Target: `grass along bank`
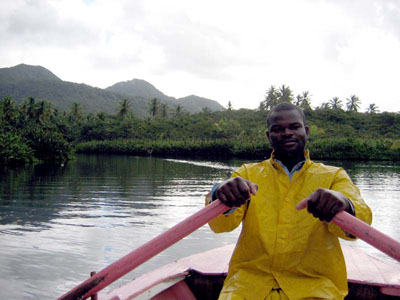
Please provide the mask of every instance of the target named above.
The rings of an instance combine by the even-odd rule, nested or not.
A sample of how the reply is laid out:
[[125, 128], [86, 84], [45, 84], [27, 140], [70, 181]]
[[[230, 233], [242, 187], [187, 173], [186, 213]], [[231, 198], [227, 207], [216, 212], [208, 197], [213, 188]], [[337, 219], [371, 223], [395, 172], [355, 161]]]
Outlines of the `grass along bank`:
[[[177, 140], [123, 139], [99, 141], [82, 142], [76, 145], [76, 149], [77, 153], [119, 154], [140, 155], [147, 156], [151, 155], [158, 156], [182, 156], [215, 157], [231, 158], [235, 157], [257, 159], [264, 159], [269, 156], [272, 151], [266, 139], [264, 140], [248, 141], [249, 140], [221, 139], [205, 140], [199, 139]], [[334, 160], [377, 160], [400, 161], [400, 147], [395, 146], [400, 142], [388, 139], [377, 139], [377, 140], [354, 138], [323, 138], [325, 139], [312, 140], [307, 144], [313, 159]]]

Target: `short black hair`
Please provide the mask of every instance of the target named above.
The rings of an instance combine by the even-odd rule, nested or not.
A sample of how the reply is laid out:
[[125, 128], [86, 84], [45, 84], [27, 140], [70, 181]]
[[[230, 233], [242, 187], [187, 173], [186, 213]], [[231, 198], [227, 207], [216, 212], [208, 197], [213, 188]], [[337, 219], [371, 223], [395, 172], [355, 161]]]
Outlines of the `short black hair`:
[[283, 111], [296, 110], [299, 112], [301, 117], [302, 117], [303, 123], [305, 126], [306, 124], [306, 120], [304, 112], [301, 108], [289, 102], [282, 102], [273, 107], [269, 113], [268, 112], [267, 120], [267, 124], [268, 128], [270, 125], [270, 121], [271, 115], [275, 112]]

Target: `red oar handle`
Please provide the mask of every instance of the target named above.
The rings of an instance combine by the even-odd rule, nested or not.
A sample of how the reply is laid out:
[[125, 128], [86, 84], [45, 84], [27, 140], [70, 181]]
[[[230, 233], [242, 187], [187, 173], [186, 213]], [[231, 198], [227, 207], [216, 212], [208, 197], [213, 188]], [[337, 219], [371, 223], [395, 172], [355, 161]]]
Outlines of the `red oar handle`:
[[93, 295], [146, 261], [164, 250], [202, 226], [230, 208], [218, 200], [217, 200], [197, 212], [148, 242], [141, 246], [107, 267], [79, 285], [59, 298], [57, 300], [68, 300], [85, 299]]
[[370, 226], [364, 222], [344, 211], [337, 213], [332, 222], [339, 226], [344, 230], [349, 233], [359, 238], [393, 258], [400, 262], [400, 242], [397, 241]]

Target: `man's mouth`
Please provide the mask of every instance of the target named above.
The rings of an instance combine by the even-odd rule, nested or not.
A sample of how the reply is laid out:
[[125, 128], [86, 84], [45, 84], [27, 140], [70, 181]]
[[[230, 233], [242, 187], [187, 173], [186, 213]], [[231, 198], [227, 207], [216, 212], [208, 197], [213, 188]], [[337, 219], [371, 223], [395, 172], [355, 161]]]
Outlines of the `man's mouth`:
[[291, 146], [297, 144], [297, 141], [293, 140], [286, 140], [288, 141], [283, 141], [283, 145], [287, 146]]

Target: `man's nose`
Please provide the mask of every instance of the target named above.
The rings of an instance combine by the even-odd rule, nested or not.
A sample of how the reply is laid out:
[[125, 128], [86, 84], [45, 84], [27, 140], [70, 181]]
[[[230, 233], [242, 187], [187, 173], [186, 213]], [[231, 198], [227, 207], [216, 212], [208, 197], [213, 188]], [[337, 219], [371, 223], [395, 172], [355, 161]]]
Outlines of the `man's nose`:
[[293, 131], [289, 128], [285, 128], [283, 131], [283, 135], [286, 136], [294, 134], [293, 133]]

